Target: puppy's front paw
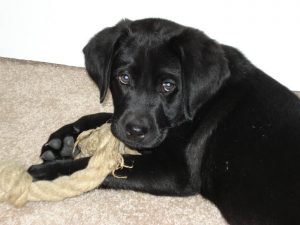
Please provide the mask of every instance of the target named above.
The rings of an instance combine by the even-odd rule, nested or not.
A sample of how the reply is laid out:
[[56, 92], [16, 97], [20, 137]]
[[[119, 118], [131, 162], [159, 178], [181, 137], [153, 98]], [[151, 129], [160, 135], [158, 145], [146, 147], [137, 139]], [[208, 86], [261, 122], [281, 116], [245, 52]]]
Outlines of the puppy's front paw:
[[49, 139], [47, 143], [43, 145], [40, 156], [43, 161], [46, 162], [63, 159], [72, 159], [80, 152], [78, 148], [76, 148], [73, 152], [74, 144], [74, 143], [77, 137], [80, 132], [79, 128], [78, 128], [73, 125], [67, 125], [50, 135]]
[[60, 160], [48, 161], [41, 164], [35, 165], [31, 165], [33, 166], [29, 167], [28, 172], [32, 177], [34, 181], [41, 180], [52, 180], [57, 178], [60, 176], [69, 175], [78, 170], [85, 168], [88, 162], [89, 161], [85, 159], [87, 158], [84, 158], [80, 160], [76, 160], [68, 159]]
[[33, 181], [42, 180], [52, 180], [56, 178], [57, 176], [57, 175], [54, 170], [49, 167], [51, 167], [49, 163], [44, 163], [46, 164], [33, 165], [30, 167], [29, 168], [27, 171], [32, 177], [33, 179]]

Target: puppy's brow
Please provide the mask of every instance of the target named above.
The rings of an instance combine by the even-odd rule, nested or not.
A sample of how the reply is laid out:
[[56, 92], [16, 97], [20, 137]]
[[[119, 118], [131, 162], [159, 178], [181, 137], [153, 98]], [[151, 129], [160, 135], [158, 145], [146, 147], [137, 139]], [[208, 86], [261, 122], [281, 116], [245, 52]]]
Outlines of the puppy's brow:
[[117, 66], [118, 70], [127, 70], [129, 66], [133, 64], [133, 60], [134, 59], [130, 58], [121, 57], [114, 61], [116, 68]]
[[122, 73], [130, 73], [128, 71], [128, 67], [124, 66], [120, 67], [119, 68], [115, 70], [115, 75], [118, 75]]
[[135, 61], [130, 57], [121, 56], [123, 57], [119, 57], [118, 60], [120, 64], [125, 65], [131, 64]]
[[178, 75], [176, 76], [180, 75], [180, 70], [177, 68], [162, 68], [161, 70], [160, 68], [160, 73], [165, 74], [176, 75], [174, 76]]

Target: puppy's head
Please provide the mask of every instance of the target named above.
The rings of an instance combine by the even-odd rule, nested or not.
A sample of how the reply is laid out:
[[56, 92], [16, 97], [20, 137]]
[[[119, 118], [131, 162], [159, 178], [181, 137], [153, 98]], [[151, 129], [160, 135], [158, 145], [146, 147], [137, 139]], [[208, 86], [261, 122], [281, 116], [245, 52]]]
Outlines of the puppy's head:
[[111, 89], [114, 105], [114, 114], [112, 122], [112, 132], [124, 143], [135, 148], [152, 148], [158, 145], [166, 138], [169, 129], [194, 118], [195, 114], [201, 107], [221, 86], [223, 82], [229, 75], [227, 63], [220, 45], [210, 39], [200, 31], [182, 26], [169, 21], [158, 19], [146, 19], [132, 22], [128, 20], [122, 21], [113, 27], [105, 29], [92, 38], [84, 49], [86, 68], [89, 74], [99, 87], [100, 91], [100, 101], [104, 100], [107, 90]]

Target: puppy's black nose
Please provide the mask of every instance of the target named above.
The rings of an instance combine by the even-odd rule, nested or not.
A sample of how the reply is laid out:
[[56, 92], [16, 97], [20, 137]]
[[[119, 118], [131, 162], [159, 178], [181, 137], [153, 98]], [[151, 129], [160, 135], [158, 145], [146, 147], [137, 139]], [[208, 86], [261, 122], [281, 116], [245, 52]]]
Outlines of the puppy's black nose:
[[142, 140], [145, 136], [145, 135], [147, 132], [147, 128], [142, 126], [140, 126], [133, 124], [130, 123], [126, 125], [125, 130], [126, 128], [126, 133], [127, 137], [131, 139], [135, 139]]

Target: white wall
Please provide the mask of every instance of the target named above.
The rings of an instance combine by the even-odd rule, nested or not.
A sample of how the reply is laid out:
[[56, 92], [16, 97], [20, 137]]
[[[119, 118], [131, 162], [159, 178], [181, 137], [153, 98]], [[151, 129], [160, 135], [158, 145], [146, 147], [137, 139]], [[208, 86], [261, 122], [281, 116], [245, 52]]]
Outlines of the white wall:
[[52, 0], [0, 0], [0, 56], [42, 61], [79, 66], [83, 66], [83, 56], [81, 50], [91, 36], [103, 28], [114, 24], [122, 18], [137, 19], [148, 17], [158, 17], [170, 19], [180, 23], [198, 28], [204, 31], [210, 36], [222, 43], [229, 44], [239, 48], [255, 64], [270, 75], [293, 90], [300, 90], [300, 0], [213, 0], [199, 1], [152, 0], [144, 1], [140, 0], [104, 1], [88, 0], [84, 1]]

